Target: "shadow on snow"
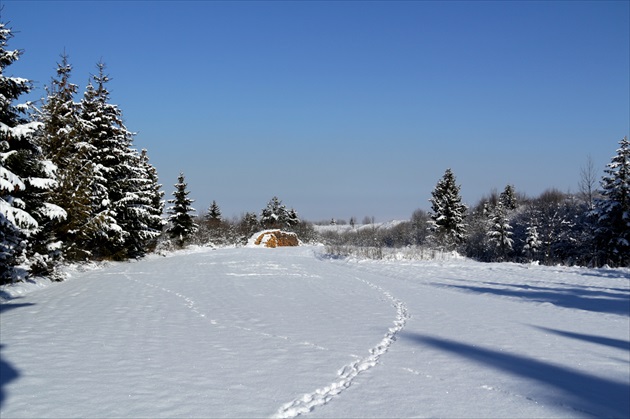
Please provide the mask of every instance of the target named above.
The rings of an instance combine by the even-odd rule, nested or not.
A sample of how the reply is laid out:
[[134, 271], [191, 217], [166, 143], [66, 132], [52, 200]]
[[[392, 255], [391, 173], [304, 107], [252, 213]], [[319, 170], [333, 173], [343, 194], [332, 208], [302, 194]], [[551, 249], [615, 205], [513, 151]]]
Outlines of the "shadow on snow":
[[[2, 407], [6, 398], [5, 389], [4, 389], [7, 384], [12, 381], [19, 377], [19, 372], [9, 363], [2, 358], [2, 349], [6, 346], [1, 344], [0, 345], [0, 408]], [[6, 303], [2, 303], [0, 306], [0, 313], [6, 312], [6, 311], [22, 307], [30, 306], [34, 305], [33, 303], [11, 304]]]
[[621, 293], [591, 290], [583, 288], [551, 288], [509, 284], [489, 283], [486, 284], [500, 286], [505, 288], [488, 287], [469, 285], [450, 285], [438, 284], [441, 286], [479, 293], [492, 294], [526, 299], [542, 303], [551, 303], [557, 306], [568, 308], [627, 316], [630, 315], [630, 295], [626, 292]]
[[542, 331], [555, 334], [561, 336], [593, 343], [614, 348], [630, 351], [630, 341], [628, 341], [600, 336], [577, 333], [558, 330], [544, 327], [536, 326], [531, 326]]
[[6, 396], [4, 388], [8, 383], [18, 378], [20, 373], [10, 364], [3, 359], [1, 355], [1, 351], [4, 345], [0, 345], [0, 408], [3, 406]]
[[3, 303], [1, 304], [0, 305], [0, 313], [5, 313], [3, 312], [18, 308], [30, 306], [35, 305], [32, 303], [23, 303], [19, 304], [9, 303]]
[[[599, 377], [566, 367], [560, 366], [521, 356], [440, 338], [412, 333], [402, 332], [400, 338], [413, 341], [423, 346], [428, 346], [460, 356], [488, 367], [531, 380], [543, 385], [540, 392], [536, 397], [540, 399], [545, 399], [563, 406], [568, 406], [574, 410], [602, 417], [614, 417], [627, 418], [630, 414], [630, 384]], [[551, 396], [545, 391], [544, 387], [552, 387], [562, 392]]]

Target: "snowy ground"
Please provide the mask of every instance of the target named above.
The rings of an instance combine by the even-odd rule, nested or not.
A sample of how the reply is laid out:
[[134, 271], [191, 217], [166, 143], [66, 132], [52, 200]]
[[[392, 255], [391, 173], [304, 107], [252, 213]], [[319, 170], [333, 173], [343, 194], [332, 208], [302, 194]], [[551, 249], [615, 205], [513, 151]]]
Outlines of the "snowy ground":
[[69, 281], [22, 293], [23, 287], [0, 289], [5, 300], [1, 306], [0, 418], [19, 417], [291, 417], [301, 414], [311, 417], [630, 417], [630, 271], [479, 263], [457, 258], [449, 261], [387, 262], [321, 259], [321, 248], [307, 246], [298, 248], [201, 250], [119, 264], [81, 273], [75, 272]]

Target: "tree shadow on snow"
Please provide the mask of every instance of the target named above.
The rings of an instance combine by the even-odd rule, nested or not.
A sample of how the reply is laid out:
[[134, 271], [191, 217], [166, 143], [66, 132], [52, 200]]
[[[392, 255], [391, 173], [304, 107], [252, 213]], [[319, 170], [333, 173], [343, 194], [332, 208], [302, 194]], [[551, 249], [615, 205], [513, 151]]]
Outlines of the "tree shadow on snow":
[[[5, 300], [0, 300], [0, 313], [4, 313], [6, 311], [12, 310], [16, 308], [25, 307], [36, 305], [33, 303], [28, 303], [16, 304], [8, 301], [13, 301], [23, 297], [16, 297], [14, 298], [5, 298]], [[0, 291], [0, 297], [4, 297], [2, 291]]]
[[538, 326], [531, 326], [542, 331], [555, 334], [561, 336], [579, 340], [581, 340], [601, 345], [624, 350], [630, 351], [630, 341], [628, 341], [600, 336], [584, 334], [559, 330]]
[[602, 277], [613, 278], [626, 278], [630, 281], [630, 274], [624, 270], [607, 268], [596, 268], [595, 270], [580, 273], [581, 275], [586, 276]]
[[[1, 344], [0, 345], [0, 408], [2, 407], [6, 398], [5, 387], [8, 383], [18, 378], [20, 373], [9, 363], [2, 358], [2, 349], [6, 346]], [[11, 303], [2, 303], [0, 306], [0, 313], [2, 313], [13, 309], [36, 305], [32, 303], [23, 303], [19, 304]]]
[[445, 285], [446, 287], [479, 293], [491, 294], [526, 299], [542, 303], [551, 303], [557, 306], [596, 312], [607, 313], [627, 316], [630, 315], [630, 294], [591, 290], [580, 288], [548, 288], [523, 285], [495, 284], [504, 288], [487, 287], [468, 285]]
[[[413, 341], [423, 346], [428, 346], [457, 355], [488, 367], [530, 380], [541, 384], [540, 391], [534, 397], [540, 400], [546, 400], [552, 403], [567, 407], [577, 411], [600, 417], [626, 418], [630, 416], [630, 384], [600, 377], [566, 367], [544, 362], [538, 360], [481, 347], [435, 337], [411, 333], [402, 332], [399, 338]], [[550, 393], [549, 388], [560, 390], [560, 393], [556, 392]]]
[[18, 308], [30, 306], [35, 305], [32, 303], [23, 303], [19, 304], [9, 303], [3, 303], [1, 304], [0, 305], [0, 313], [5, 313], [3, 312]]
[[20, 373], [10, 364], [3, 359], [1, 355], [1, 351], [4, 345], [0, 345], [0, 408], [3, 406], [6, 396], [4, 387], [10, 382], [18, 378]]

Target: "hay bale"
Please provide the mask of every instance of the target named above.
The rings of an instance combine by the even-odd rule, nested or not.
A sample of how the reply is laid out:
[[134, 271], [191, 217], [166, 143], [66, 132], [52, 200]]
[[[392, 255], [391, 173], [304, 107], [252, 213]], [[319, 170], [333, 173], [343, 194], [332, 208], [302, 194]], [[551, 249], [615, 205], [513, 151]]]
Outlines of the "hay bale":
[[255, 245], [259, 245], [263, 244], [265, 247], [272, 248], [288, 246], [299, 246], [299, 240], [296, 234], [291, 232], [286, 232], [279, 230], [270, 230], [259, 233], [254, 243]]

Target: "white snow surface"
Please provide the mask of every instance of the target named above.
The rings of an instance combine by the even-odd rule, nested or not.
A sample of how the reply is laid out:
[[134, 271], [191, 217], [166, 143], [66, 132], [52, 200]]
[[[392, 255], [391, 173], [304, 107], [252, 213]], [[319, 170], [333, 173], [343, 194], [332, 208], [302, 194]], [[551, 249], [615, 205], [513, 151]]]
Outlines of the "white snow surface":
[[510, 264], [483, 264], [461, 258], [443, 261], [386, 261], [334, 260], [321, 256], [322, 247], [303, 246], [271, 249], [261, 248], [196, 249], [127, 263], [112, 263], [95, 270], [69, 272], [70, 279], [62, 283], [35, 283], [1, 287], [0, 416], [4, 418], [61, 417], [323, 417], [511, 417], [628, 417], [630, 413], [630, 270], [576, 268]]

